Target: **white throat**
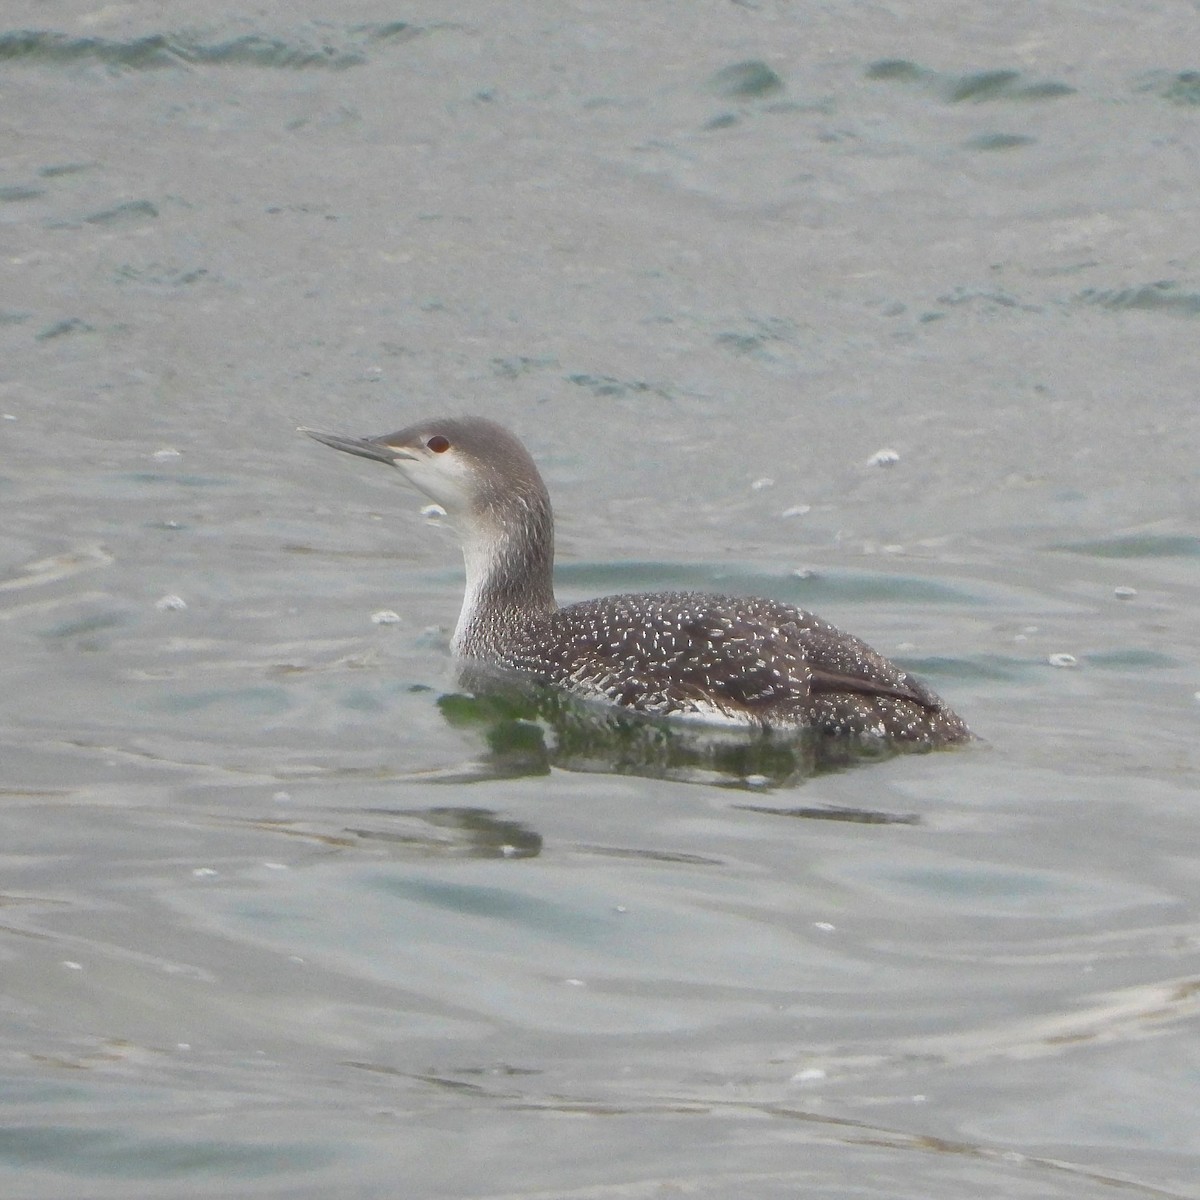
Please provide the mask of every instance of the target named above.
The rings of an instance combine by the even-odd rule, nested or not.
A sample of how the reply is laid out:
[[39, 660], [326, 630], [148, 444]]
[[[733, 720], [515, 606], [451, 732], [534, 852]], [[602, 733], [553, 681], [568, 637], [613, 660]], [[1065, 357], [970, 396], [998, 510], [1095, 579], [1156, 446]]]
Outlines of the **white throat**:
[[451, 651], [456, 656], [470, 656], [470, 648], [467, 644], [473, 630], [477, 632], [489, 587], [499, 566], [501, 544], [498, 538], [484, 535], [477, 530], [469, 531], [463, 530], [462, 544], [465, 572], [465, 589], [463, 603], [451, 641]]

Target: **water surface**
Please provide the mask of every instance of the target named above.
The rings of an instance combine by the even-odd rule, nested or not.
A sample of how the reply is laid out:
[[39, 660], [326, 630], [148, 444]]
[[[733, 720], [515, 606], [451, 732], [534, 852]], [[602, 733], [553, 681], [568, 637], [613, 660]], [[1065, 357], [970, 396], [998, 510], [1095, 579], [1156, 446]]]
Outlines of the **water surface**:
[[[1198, 1169], [1197, 636], [1197, 95], [1191, 14], [1162, 3], [963, 13], [953, 5], [866, 7], [629, 5], [360, 4], [349, 18], [312, 5], [46, 6], [15, 0], [0, 29], [8, 135], [0, 168], [0, 234], [8, 251], [0, 307], [0, 632], [1, 1188], [11, 1198], [154, 1196], [716, 1197], [1194, 1197]], [[446, 646], [462, 587], [453, 538], [382, 468], [315, 447], [296, 425], [375, 434], [442, 412], [477, 412], [513, 426], [543, 466], [559, 514], [559, 597], [674, 586], [753, 592], [812, 607], [928, 678], [985, 738], [964, 752], [905, 757], [795, 781], [654, 778], [498, 757], [438, 700], [455, 689]]]

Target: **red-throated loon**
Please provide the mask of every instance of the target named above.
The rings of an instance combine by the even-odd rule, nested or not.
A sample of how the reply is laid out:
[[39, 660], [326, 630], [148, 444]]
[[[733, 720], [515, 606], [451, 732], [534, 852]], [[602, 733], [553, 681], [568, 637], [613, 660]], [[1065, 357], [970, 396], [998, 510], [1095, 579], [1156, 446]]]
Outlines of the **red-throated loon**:
[[302, 430], [333, 448], [390, 464], [443, 508], [461, 535], [466, 570], [465, 600], [450, 644], [456, 658], [644, 714], [795, 731], [810, 729], [826, 735], [886, 739], [919, 746], [941, 746], [971, 739], [966, 725], [932, 690], [859, 640], [807, 611], [768, 599], [676, 592], [614, 595], [558, 607], [553, 590], [553, 517], [548, 493], [532, 457], [510, 432], [490, 420], [469, 417], [431, 419], [381, 437], [359, 439]]

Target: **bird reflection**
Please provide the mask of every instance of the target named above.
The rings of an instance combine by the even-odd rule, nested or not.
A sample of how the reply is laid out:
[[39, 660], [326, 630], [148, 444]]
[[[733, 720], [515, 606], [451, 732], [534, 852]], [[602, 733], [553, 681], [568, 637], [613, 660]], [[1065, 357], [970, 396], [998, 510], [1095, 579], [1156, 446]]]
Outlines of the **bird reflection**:
[[[796, 785], [816, 775], [916, 751], [912, 744], [883, 739], [823, 735], [817, 730], [785, 731], [688, 725], [609, 706], [593, 705], [554, 689], [483, 677], [462, 679], [472, 690], [441, 695], [437, 704], [449, 725], [476, 734], [483, 741], [484, 757], [479, 767], [480, 777], [497, 778], [548, 774], [553, 769], [697, 782], [755, 791]], [[791, 809], [787, 815], [838, 815], [842, 820], [857, 819], [846, 810]], [[881, 815], [863, 811], [859, 819], [877, 821]]]

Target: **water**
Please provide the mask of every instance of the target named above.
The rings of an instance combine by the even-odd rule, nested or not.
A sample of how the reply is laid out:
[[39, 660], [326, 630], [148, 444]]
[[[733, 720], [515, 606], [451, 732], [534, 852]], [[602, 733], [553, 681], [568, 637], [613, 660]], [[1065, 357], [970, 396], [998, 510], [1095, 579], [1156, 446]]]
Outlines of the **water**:
[[[1198, 1161], [1197, 670], [1196, 105], [1192, 14], [1154, 3], [1037, 11], [935, 7], [637, 6], [357, 5], [352, 21], [306, 5], [46, 7], [16, 0], [0, 28], [6, 131], [1, 175], [0, 622], [6, 681], [0, 704], [0, 1182], [5, 1196], [728, 1197], [1195, 1196]], [[292, 431], [299, 425], [377, 434], [441, 411], [474, 411], [515, 427], [543, 466], [559, 514], [560, 599], [642, 587], [763, 593], [811, 607], [926, 676], [986, 739], [965, 751], [892, 759], [783, 786], [726, 778], [691, 783], [500, 756], [438, 700], [454, 688], [445, 646], [462, 585], [453, 539], [382, 467], [332, 454]]]

